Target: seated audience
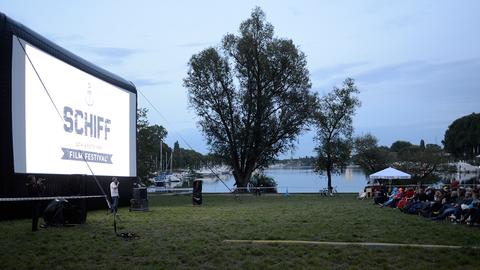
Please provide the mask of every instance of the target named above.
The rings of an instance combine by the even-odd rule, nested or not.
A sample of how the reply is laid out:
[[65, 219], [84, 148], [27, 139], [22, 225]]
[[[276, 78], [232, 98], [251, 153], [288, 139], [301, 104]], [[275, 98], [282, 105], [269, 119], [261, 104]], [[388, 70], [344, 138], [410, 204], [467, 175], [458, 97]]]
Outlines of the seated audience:
[[407, 188], [405, 191], [401, 188], [394, 187], [389, 196], [383, 193], [381, 189], [376, 190], [374, 194], [374, 202], [383, 206], [389, 206], [400, 210], [405, 213], [412, 214], [416, 214], [439, 221], [448, 219], [455, 223], [464, 223], [470, 226], [479, 226], [480, 222], [480, 199], [479, 188], [464, 187], [459, 185], [455, 186], [446, 187], [436, 191], [433, 187], [428, 187], [425, 191], [420, 187], [415, 190], [412, 188]]

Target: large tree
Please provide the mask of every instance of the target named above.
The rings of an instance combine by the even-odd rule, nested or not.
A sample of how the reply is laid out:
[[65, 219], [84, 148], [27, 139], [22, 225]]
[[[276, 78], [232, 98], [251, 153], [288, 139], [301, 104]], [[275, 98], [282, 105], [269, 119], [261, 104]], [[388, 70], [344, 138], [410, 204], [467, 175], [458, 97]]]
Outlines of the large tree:
[[190, 149], [185, 149], [180, 147], [180, 145], [178, 141], [174, 143], [174, 147], [173, 152], [174, 150], [173, 161], [173, 168], [176, 169], [200, 169], [205, 164], [201, 162], [207, 162], [203, 160], [206, 158], [202, 155], [202, 154]]
[[388, 167], [393, 163], [395, 159], [395, 155], [389, 151], [388, 147], [378, 146], [378, 139], [371, 134], [367, 134], [362, 136], [356, 137], [354, 140], [354, 145], [355, 153], [353, 157], [353, 162], [361, 167], [367, 176], [380, 170], [384, 169]]
[[311, 84], [305, 55], [297, 48], [291, 40], [274, 37], [274, 27], [265, 20], [265, 13], [258, 7], [253, 10], [250, 18], [240, 24], [239, 35], [227, 34], [218, 48], [208, 48], [191, 57], [188, 74], [184, 81], [184, 85], [188, 90], [190, 106], [194, 109], [200, 119], [198, 123], [202, 130], [212, 153], [221, 156], [232, 168], [237, 187], [245, 187], [256, 169], [264, 167], [271, 163], [278, 154], [289, 150], [296, 138], [302, 131], [311, 115], [315, 102], [315, 98], [310, 91]]
[[413, 146], [413, 144], [407, 141], [398, 140], [391, 144], [390, 150], [393, 152], [400, 153], [405, 150], [408, 149]]
[[328, 188], [331, 193], [332, 187], [332, 183], [331, 178], [333, 173], [340, 169], [344, 168], [347, 164], [349, 160], [352, 147], [352, 135], [353, 131], [352, 118], [356, 110], [361, 104], [356, 95], [360, 92], [355, 85], [353, 79], [347, 78], [344, 82], [342, 88], [334, 87], [332, 91], [320, 99], [319, 105], [315, 116], [315, 120], [317, 131], [315, 139], [318, 143], [316, 148], [317, 154], [316, 171], [322, 172], [326, 170], [328, 182]]
[[480, 154], [480, 113], [474, 113], [457, 119], [450, 125], [445, 133], [443, 143], [446, 151], [452, 154], [457, 158], [461, 158], [472, 159]]

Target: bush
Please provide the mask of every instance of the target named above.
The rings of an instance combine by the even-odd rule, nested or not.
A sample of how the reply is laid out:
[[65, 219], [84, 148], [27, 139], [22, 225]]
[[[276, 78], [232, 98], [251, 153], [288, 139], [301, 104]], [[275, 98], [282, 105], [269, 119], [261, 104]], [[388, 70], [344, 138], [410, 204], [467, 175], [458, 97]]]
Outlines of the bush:
[[261, 187], [263, 193], [277, 193], [277, 188], [276, 190], [277, 185], [276, 181], [271, 177], [267, 176], [263, 174], [254, 174], [251, 179], [250, 182], [251, 186], [256, 187]]

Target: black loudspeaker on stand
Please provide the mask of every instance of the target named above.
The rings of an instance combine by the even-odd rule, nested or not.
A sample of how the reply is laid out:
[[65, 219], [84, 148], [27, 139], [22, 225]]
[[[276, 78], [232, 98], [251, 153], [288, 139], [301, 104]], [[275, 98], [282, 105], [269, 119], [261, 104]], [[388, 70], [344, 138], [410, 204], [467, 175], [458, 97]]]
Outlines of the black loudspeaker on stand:
[[149, 209], [148, 207], [147, 190], [146, 188], [134, 188], [133, 191], [132, 197], [133, 197], [130, 201], [130, 211], [148, 211]]
[[202, 181], [200, 180], [194, 180], [193, 182], [193, 186], [192, 201], [193, 205], [201, 205], [202, 203]]

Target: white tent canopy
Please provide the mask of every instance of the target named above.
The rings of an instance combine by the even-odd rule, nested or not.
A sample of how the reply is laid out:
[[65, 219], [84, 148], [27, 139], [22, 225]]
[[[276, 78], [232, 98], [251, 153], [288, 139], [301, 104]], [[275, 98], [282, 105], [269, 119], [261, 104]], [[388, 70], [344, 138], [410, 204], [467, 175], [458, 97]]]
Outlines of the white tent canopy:
[[391, 167], [389, 167], [385, 169], [370, 175], [369, 178], [372, 179], [410, 179], [411, 177], [411, 175], [393, 168]]

